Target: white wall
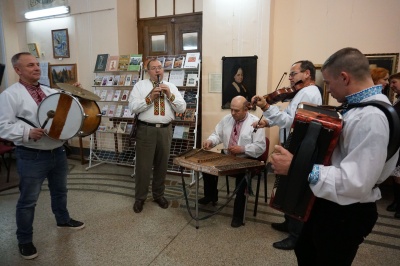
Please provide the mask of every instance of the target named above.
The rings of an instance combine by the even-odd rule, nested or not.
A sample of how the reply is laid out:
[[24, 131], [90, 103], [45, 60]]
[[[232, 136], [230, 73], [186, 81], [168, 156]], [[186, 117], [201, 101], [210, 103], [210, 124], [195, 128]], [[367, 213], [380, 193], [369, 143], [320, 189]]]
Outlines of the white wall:
[[[257, 94], [266, 95], [274, 90], [283, 72], [288, 71], [292, 63], [298, 60], [307, 59], [321, 65], [328, 56], [337, 50], [346, 46], [358, 47], [363, 53], [398, 53], [400, 49], [400, 0], [394, 0], [217, 0], [195, 0], [195, 11], [203, 11], [203, 52], [202, 56], [203, 112], [203, 140], [211, 133], [219, 119], [230, 111], [220, 109], [221, 93], [209, 93], [208, 74], [222, 72], [222, 56], [258, 56]], [[85, 87], [90, 88], [93, 78], [92, 72], [97, 54], [102, 53], [119, 54], [120, 51], [127, 52], [132, 45], [132, 53], [137, 52], [136, 8], [133, 0], [69, 0], [72, 13], [69, 17], [42, 21], [28, 22], [23, 20], [22, 0], [1, 0], [0, 13], [3, 24], [6, 63], [10, 62], [11, 56], [16, 53], [27, 49], [26, 45], [29, 41], [38, 43], [40, 51], [45, 53], [45, 57], [40, 59], [55, 64], [60, 62], [52, 58], [51, 43], [51, 29], [69, 28], [71, 51], [71, 58], [63, 60], [63, 63], [78, 63], [78, 75]], [[267, 131], [273, 145], [277, 139], [277, 128], [272, 128]], [[12, 69], [6, 68], [10, 84], [18, 80]], [[282, 86], [288, 85], [287, 77]], [[192, 3], [192, 0], [180, 0]], [[155, 2], [146, 0], [140, 2]]]

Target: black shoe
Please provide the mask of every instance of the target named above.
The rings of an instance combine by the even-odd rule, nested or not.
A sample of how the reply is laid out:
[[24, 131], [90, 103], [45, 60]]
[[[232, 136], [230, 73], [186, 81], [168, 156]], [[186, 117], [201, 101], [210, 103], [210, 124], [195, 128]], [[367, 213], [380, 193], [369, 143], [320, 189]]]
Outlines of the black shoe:
[[288, 232], [288, 224], [285, 222], [281, 223], [273, 223], [272, 222], [271, 227], [274, 229], [281, 232]]
[[35, 247], [32, 242], [24, 244], [20, 244], [18, 245], [20, 253], [20, 254], [23, 258], [28, 260], [36, 258], [38, 255], [37, 251]]
[[285, 250], [293, 250], [295, 248], [297, 240], [295, 237], [291, 236], [289, 236], [289, 237], [285, 239], [278, 242], [273, 243], [273, 247], [278, 249]]
[[386, 210], [390, 212], [394, 212], [396, 211], [397, 203], [395, 200], [394, 202], [393, 202], [389, 205], [387, 206]]
[[218, 198], [214, 199], [214, 201], [206, 197], [204, 197], [199, 199], [198, 198], [198, 203], [202, 205], [206, 205], [210, 203], [211, 201], [212, 203], [212, 205], [215, 206], [218, 201]]
[[163, 197], [156, 199], [153, 201], [156, 202], [161, 208], [166, 209], [168, 208], [169, 204], [167, 200]]
[[81, 229], [85, 227], [85, 224], [83, 222], [77, 221], [71, 218], [67, 223], [61, 224], [57, 224], [57, 227], [62, 228]]
[[244, 225], [243, 222], [243, 218], [237, 217], [233, 217], [231, 224], [231, 227], [236, 228], [240, 227], [240, 226]]
[[135, 200], [135, 202], [133, 208], [133, 209], [135, 213], [139, 213], [143, 210], [144, 200]]

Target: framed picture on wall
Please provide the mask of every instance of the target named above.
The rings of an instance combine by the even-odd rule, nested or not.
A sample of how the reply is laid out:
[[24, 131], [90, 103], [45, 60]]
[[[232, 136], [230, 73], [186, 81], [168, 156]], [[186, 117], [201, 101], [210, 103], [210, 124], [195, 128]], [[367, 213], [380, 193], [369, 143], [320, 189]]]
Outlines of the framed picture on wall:
[[324, 105], [328, 105], [329, 103], [329, 91], [328, 93], [325, 84], [323, 80], [322, 71], [321, 73], [322, 64], [314, 64], [316, 70], [315, 77], [315, 85], [317, 86], [321, 93], [322, 99], [322, 104]]
[[230, 103], [232, 99], [236, 96], [240, 95], [245, 97], [249, 102], [256, 93], [257, 62], [258, 57], [256, 56], [234, 57], [222, 57], [222, 100], [221, 109], [230, 109]]
[[[370, 69], [378, 67], [384, 68], [388, 70], [390, 75], [397, 73], [397, 68], [399, 60], [399, 53], [379, 53], [375, 54], [365, 54], [366, 58], [367, 57], [370, 64]], [[393, 90], [389, 89], [384, 90], [383, 92], [387, 95], [389, 99], [393, 100], [394, 96]]]
[[63, 83], [72, 84], [77, 82], [77, 65], [75, 64], [58, 64], [56, 65], [49, 65], [49, 71], [50, 87], [53, 88], [57, 88], [59, 87], [55, 84], [58, 83]]
[[37, 58], [39, 58], [39, 56], [40, 58], [39, 53], [36, 43], [28, 43], [28, 49], [31, 54]]
[[60, 29], [51, 31], [52, 35], [53, 57], [56, 58], [69, 58], [70, 56], [69, 44], [68, 29]]

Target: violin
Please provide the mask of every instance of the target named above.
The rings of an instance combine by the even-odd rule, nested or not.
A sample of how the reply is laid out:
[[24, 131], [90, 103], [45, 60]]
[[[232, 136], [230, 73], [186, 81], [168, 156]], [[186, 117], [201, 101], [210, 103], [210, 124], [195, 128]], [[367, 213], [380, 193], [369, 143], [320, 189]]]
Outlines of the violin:
[[299, 80], [291, 87], [286, 87], [279, 89], [278, 89], [271, 93], [263, 96], [263, 97], [269, 105], [275, 104], [278, 102], [283, 102], [294, 98], [298, 91], [304, 87], [303, 81]]

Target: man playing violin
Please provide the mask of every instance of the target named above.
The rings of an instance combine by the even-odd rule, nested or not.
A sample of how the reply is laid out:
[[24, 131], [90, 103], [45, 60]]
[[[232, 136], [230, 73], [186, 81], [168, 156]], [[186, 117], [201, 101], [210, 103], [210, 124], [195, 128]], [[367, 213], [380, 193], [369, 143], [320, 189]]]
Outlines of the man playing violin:
[[[252, 98], [252, 103], [255, 103], [263, 112], [264, 119], [260, 120], [259, 123], [253, 123], [253, 127], [257, 127], [261, 128], [275, 126], [280, 126], [280, 142], [284, 143], [288, 137], [289, 132], [294, 119], [296, 110], [299, 103], [304, 102], [320, 105], [322, 104], [322, 99], [321, 94], [318, 88], [315, 84], [315, 67], [312, 62], [306, 60], [302, 60], [294, 63], [291, 67], [289, 77], [290, 85], [296, 92], [286, 109], [280, 111], [279, 107], [274, 105], [270, 105], [263, 96], [259, 96], [257, 95]], [[294, 249], [299, 235], [302, 229], [302, 222], [285, 215], [285, 221], [282, 223], [272, 223], [271, 226], [276, 230], [289, 233], [289, 237], [281, 241], [273, 243], [274, 248], [288, 250]]]
[[[344, 126], [341, 132], [338, 143], [335, 148], [331, 157], [331, 165], [314, 164], [308, 178], [309, 186], [316, 198], [308, 220], [304, 226], [295, 249], [298, 265], [351, 265], [356, 255], [359, 246], [371, 232], [378, 218], [376, 202], [381, 198], [381, 192], [378, 186], [387, 178], [395, 167], [398, 159], [398, 153], [387, 159], [390, 134], [390, 124], [385, 114], [379, 108], [372, 106], [368, 106], [361, 108], [345, 109], [342, 113]], [[389, 100], [382, 92], [381, 86], [375, 86], [370, 74], [368, 58], [357, 49], [349, 47], [340, 50], [331, 55], [322, 66], [322, 73], [327, 89], [338, 102], [350, 104], [367, 103], [372, 101], [390, 104]], [[274, 153], [271, 157], [272, 168], [276, 174], [287, 175], [293, 156], [288, 150], [276, 144]]]

